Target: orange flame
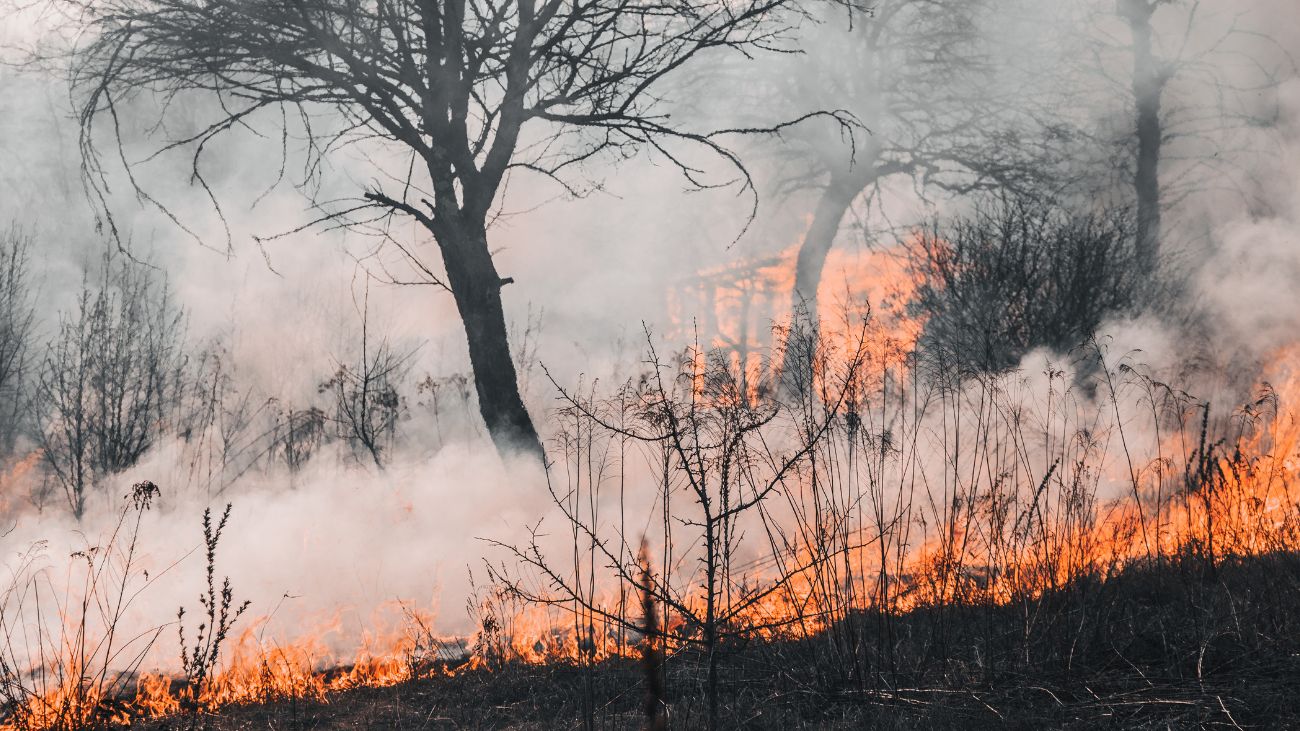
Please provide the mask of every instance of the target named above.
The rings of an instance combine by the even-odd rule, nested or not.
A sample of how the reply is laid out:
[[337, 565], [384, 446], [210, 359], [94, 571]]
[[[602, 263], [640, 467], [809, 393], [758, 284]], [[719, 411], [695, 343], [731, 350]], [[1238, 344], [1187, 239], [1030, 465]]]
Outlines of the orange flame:
[[[679, 340], [698, 340], [704, 347], [725, 353], [734, 372], [741, 374], [746, 395], [753, 403], [760, 397], [763, 384], [771, 383], [783, 354], [783, 341], [773, 333], [789, 332], [794, 306], [795, 275], [799, 244], [794, 244], [774, 256], [706, 270], [679, 284], [670, 297], [671, 336]], [[817, 295], [817, 320], [820, 340], [847, 352], [855, 352], [866, 320], [865, 353], [877, 363], [896, 361], [898, 356], [913, 350], [924, 322], [906, 312], [906, 305], [919, 284], [909, 269], [903, 244], [871, 250], [832, 249], [827, 256]]]
[[[1033, 540], [997, 542], [962, 523], [924, 526], [922, 538], [910, 546], [903, 538], [897, 564], [857, 548], [869, 542], [863, 529], [842, 541], [843, 574], [829, 578], [819, 570], [828, 564], [802, 545], [787, 563], [799, 567], [781, 587], [750, 607], [742, 621], [764, 628], [756, 634], [768, 637], [819, 632], [850, 610], [902, 611], [955, 601], [1001, 603], [1039, 595], [1086, 575], [1107, 572], [1136, 561], [1190, 550], [1212, 561], [1300, 546], [1300, 424], [1296, 412], [1278, 408], [1276, 413], [1246, 415], [1240, 435], [1231, 442], [1196, 437], [1196, 423], [1165, 436], [1157, 448], [1168, 457], [1135, 467], [1129, 477], [1133, 493], [1052, 521], [1038, 516]], [[85, 670], [74, 665], [66, 683], [33, 698], [20, 710], [26, 727], [47, 728], [70, 716], [88, 721], [112, 707], [111, 720], [124, 726], [138, 719], [288, 698], [328, 701], [330, 694], [352, 688], [390, 686], [426, 675], [485, 670], [507, 659], [530, 663], [583, 662], [637, 655], [637, 641], [613, 626], [544, 607], [514, 607], [509, 617], [485, 620], [475, 643], [433, 636], [429, 616], [410, 611], [402, 628], [368, 636], [354, 657], [340, 662], [321, 639], [335, 627], [327, 623], [301, 640], [285, 645], [260, 642], [257, 622], [241, 634], [219, 672], [196, 688], [165, 674], [142, 674], [134, 697], [116, 705], [80, 682]], [[747, 375], [751, 399], [770, 374], [761, 354], [769, 325], [788, 323], [794, 284], [794, 247], [769, 260], [703, 273], [685, 290], [702, 299], [702, 328], [708, 343], [730, 352], [734, 369]], [[851, 253], [835, 251], [830, 257], [819, 298], [822, 339], [847, 341], [855, 336], [842, 316], [845, 301], [865, 300], [874, 306], [869, 352], [883, 362], [914, 347], [923, 325], [904, 309], [915, 283], [898, 251]], [[1280, 405], [1300, 404], [1300, 342], [1279, 348], [1265, 372]], [[985, 495], [974, 509], [995, 517], [1003, 506], [996, 495]], [[689, 633], [680, 616], [664, 617], [665, 634], [681, 637]], [[1040, 491], [1060, 475], [1051, 471], [1026, 489]]]

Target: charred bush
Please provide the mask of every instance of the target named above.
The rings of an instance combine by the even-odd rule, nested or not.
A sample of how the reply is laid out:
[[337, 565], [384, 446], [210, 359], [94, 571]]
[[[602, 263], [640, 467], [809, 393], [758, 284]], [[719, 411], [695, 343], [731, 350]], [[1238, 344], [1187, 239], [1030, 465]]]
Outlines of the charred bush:
[[406, 401], [397, 388], [408, 374], [413, 350], [395, 350], [386, 336], [374, 341], [371, 333], [368, 308], [362, 310], [359, 352], [349, 361], [337, 360], [335, 373], [318, 387], [321, 394], [329, 394], [334, 411], [330, 418], [338, 437], [347, 443], [356, 457], [372, 460], [377, 467], [383, 469], [386, 450], [390, 449], [396, 436], [398, 421], [406, 411]]
[[271, 432], [269, 453], [273, 462], [278, 458], [293, 473], [300, 471], [329, 436], [326, 430], [326, 416], [324, 411], [318, 407], [296, 408], [291, 405], [275, 411], [275, 422]]
[[203, 516], [204, 545], [206, 562], [205, 575], [205, 589], [198, 599], [202, 608], [199, 614], [200, 620], [191, 642], [186, 641], [184, 606], [178, 609], [177, 620], [181, 664], [189, 693], [182, 696], [182, 710], [191, 713], [202, 709], [204, 693], [216, 675], [221, 651], [234, 625], [252, 603], [248, 599], [236, 605], [229, 577], [225, 578], [218, 587], [215, 570], [217, 551], [232, 508], [228, 502], [219, 519], [214, 521], [211, 509], [205, 509]]
[[1137, 265], [1131, 216], [1123, 210], [1071, 211], [1050, 200], [1021, 196], [986, 199], [970, 215], [945, 223], [935, 222], [909, 245], [910, 262], [919, 282], [913, 305], [926, 322], [919, 346], [935, 362], [965, 371], [996, 372], [1016, 365], [1024, 354], [1040, 346], [1064, 353], [1087, 339], [1106, 316], [1135, 306], [1142, 282]]
[[35, 318], [29, 282], [29, 253], [32, 240], [17, 227], [12, 227], [0, 236], [0, 454], [9, 454], [13, 449], [17, 438], [26, 425], [29, 370]]
[[184, 381], [184, 311], [173, 302], [167, 281], [159, 279], [151, 268], [133, 261], [105, 256], [98, 281], [85, 280], [74, 309], [60, 315], [58, 328], [46, 351], [37, 380], [34, 408], [39, 424], [38, 436], [47, 465], [62, 488], [73, 514], [80, 519], [85, 509], [87, 494], [97, 480], [130, 467], [172, 427], [175, 406]]

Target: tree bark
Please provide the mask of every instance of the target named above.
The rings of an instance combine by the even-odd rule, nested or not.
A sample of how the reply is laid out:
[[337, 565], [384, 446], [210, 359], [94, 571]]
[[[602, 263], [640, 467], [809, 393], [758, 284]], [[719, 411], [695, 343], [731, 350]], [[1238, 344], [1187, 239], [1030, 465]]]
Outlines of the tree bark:
[[507, 282], [499, 276], [488, 247], [485, 227], [463, 224], [439, 238], [448, 279], [465, 331], [480, 411], [497, 451], [503, 456], [521, 453], [545, 459], [540, 439], [520, 394], [504, 316], [501, 289]]
[[807, 329], [806, 336], [787, 343], [783, 357], [782, 384], [787, 389], [799, 390], [808, 387], [811, 383], [809, 347], [815, 344], [819, 336], [818, 307], [817, 296], [826, 260], [842, 221], [853, 201], [870, 181], [870, 176], [833, 173], [830, 181], [820, 197], [811, 222], [797, 253], [794, 289], [792, 293], [791, 331], [801, 326]]
[[1158, 266], [1161, 234], [1161, 195], [1158, 173], [1163, 134], [1160, 117], [1162, 95], [1167, 79], [1152, 53], [1152, 34], [1151, 19], [1156, 6], [1151, 0], [1119, 0], [1119, 11], [1126, 19], [1130, 29], [1134, 56], [1132, 90], [1135, 104], [1137, 153], [1134, 180], [1137, 205], [1137, 261], [1144, 275], [1152, 275]]

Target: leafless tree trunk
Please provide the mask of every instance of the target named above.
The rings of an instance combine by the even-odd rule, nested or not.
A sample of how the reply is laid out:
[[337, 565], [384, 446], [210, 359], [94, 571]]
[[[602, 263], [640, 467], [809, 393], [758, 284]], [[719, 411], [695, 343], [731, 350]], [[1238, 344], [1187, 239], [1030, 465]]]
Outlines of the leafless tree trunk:
[[1137, 150], [1133, 182], [1136, 194], [1137, 240], [1137, 261], [1142, 272], [1153, 274], [1159, 262], [1161, 229], [1161, 193], [1159, 179], [1159, 162], [1164, 133], [1161, 122], [1161, 100], [1169, 76], [1153, 55], [1151, 18], [1161, 0], [1118, 0], [1120, 13], [1128, 23], [1132, 40], [1133, 66], [1132, 89], [1135, 111]]
[[[1268, 204], [1259, 193], [1258, 168], [1275, 154], [1276, 138], [1270, 140], [1282, 113], [1278, 90], [1285, 79], [1294, 78], [1298, 68], [1288, 49], [1271, 37], [1266, 27], [1250, 19], [1252, 4], [1167, 0], [1115, 0], [1100, 4], [1102, 15], [1083, 22], [1097, 26], [1087, 72], [1103, 84], [1096, 92], [1101, 100], [1116, 87], [1130, 119], [1116, 139], [1107, 129], [1104, 139], [1117, 146], [1118, 158], [1100, 161], [1104, 175], [1097, 181], [1103, 189], [1116, 183], [1134, 192], [1130, 200], [1135, 209], [1137, 263], [1144, 276], [1156, 275], [1174, 230], [1185, 217], [1179, 212], [1183, 204], [1207, 192], [1236, 199], [1248, 209]], [[1111, 170], [1119, 170], [1120, 179], [1105, 179]]]
[[472, 226], [472, 232], [457, 237], [460, 256], [444, 259], [451, 288], [466, 331], [469, 355], [481, 412], [489, 433], [500, 449], [519, 449], [541, 456], [540, 438], [524, 404], [518, 386], [518, 380], [510, 348], [500, 289], [508, 282], [498, 274], [488, 247], [486, 229]]
[[[501, 290], [510, 280], [501, 276], [489, 248], [487, 228], [512, 173], [538, 175], [577, 195], [583, 187], [565, 178], [603, 155], [617, 160], [643, 145], [653, 146], [697, 185], [704, 185], [678, 145], [713, 154], [737, 169], [747, 191], [753, 186], [738, 158], [719, 141], [721, 135], [772, 131], [790, 126], [704, 132], [684, 128], [664, 109], [665, 81], [703, 55], [791, 49], [788, 32], [802, 11], [793, 0], [688, 0], [668, 6], [607, 0], [573, 3], [562, 0], [412, 0], [198, 3], [182, 0], [109, 0], [83, 7], [71, 0], [92, 41], [74, 57], [74, 80], [81, 93], [82, 148], [90, 185], [112, 233], [118, 232], [106, 202], [107, 178], [95, 140], [96, 121], [111, 122], [118, 146], [123, 145], [117, 107], [137, 92], [152, 92], [167, 98], [192, 90], [216, 95], [223, 102], [216, 119], [188, 138], [162, 140], [162, 149], [193, 146], [193, 176], [211, 196], [200, 161], [212, 138], [270, 117], [283, 140], [304, 133], [310, 178], [320, 171], [320, 158], [330, 150], [351, 143], [389, 145], [411, 160], [406, 171], [377, 171], [376, 180], [390, 180], [388, 191], [376, 182], [350, 204], [315, 199], [324, 220], [366, 230], [397, 249], [421, 283], [440, 285], [453, 295], [463, 323], [483, 419], [499, 452], [519, 450], [542, 458], [543, 447], [521, 397], [508, 341]], [[443, 272], [413, 245], [393, 239], [390, 223], [398, 217], [414, 219], [433, 236]], [[312, 123], [322, 109], [341, 122], [339, 132], [319, 132]], [[158, 203], [137, 185], [146, 175], [129, 177], [143, 200]], [[303, 130], [287, 131], [287, 119], [304, 119]]]
[[[862, 165], [849, 170], [837, 168], [820, 196], [812, 219], [797, 253], [791, 317], [793, 324], [806, 328], [814, 339], [819, 326], [818, 293], [825, 264], [843, 219], [858, 196], [879, 174], [873, 163], [864, 161]], [[786, 347], [781, 371], [785, 386], [812, 383], [809, 374], [801, 372], [807, 365], [800, 348]]]
[[[776, 103], [802, 106], [841, 105], [860, 119], [868, 132], [851, 139], [811, 125], [790, 135], [795, 143], [786, 154], [794, 163], [782, 175], [784, 189], [812, 188], [818, 192], [816, 208], [798, 251], [791, 318], [815, 337], [818, 331], [817, 293], [826, 261], [846, 213], [859, 201], [879, 202], [878, 187], [890, 178], [910, 179], [918, 191], [962, 193], [994, 186], [1029, 187], [1046, 175], [1047, 150], [1039, 148], [1025, 99], [999, 86], [984, 37], [992, 4], [982, 0], [888, 0], [872, 5], [872, 11], [842, 32], [819, 29], [822, 47], [809, 50], [809, 65], [776, 93]], [[810, 381], [799, 372], [801, 354], [787, 348], [782, 366], [784, 388]], [[1004, 144], [1008, 133], [1016, 135], [1016, 145]]]

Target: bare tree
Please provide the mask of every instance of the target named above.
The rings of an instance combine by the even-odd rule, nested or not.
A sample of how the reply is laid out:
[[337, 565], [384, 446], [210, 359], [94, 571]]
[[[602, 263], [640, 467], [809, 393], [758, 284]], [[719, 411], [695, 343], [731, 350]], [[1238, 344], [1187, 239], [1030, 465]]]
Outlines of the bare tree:
[[[1298, 71], [1292, 57], [1263, 31], [1251, 27], [1248, 11], [1238, 7], [1216, 8], [1196, 0], [1117, 0], [1090, 21], [1096, 26], [1092, 51], [1091, 68], [1128, 107], [1129, 119], [1117, 136], [1120, 154], [1118, 167], [1132, 191], [1136, 214], [1138, 266], [1149, 275], [1159, 268], [1166, 213], [1193, 194], [1210, 190], [1227, 191], [1248, 198], [1253, 187], [1253, 166], [1267, 153], [1251, 136], [1275, 123], [1280, 109], [1275, 93], [1282, 80]], [[1119, 18], [1122, 29], [1108, 29], [1105, 15]]]
[[[812, 109], [832, 99], [859, 118], [868, 132], [849, 137], [821, 125], [806, 125], [788, 136], [779, 177], [781, 192], [816, 191], [817, 199], [797, 253], [792, 318], [806, 320], [815, 333], [818, 290], [828, 255], [845, 218], [856, 202], [879, 207], [883, 185], [891, 181], [909, 181], [923, 196], [942, 191], [957, 194], [995, 186], [1026, 188], [1039, 185], [1045, 176], [1050, 136], [1033, 120], [1031, 104], [1000, 77], [987, 38], [993, 3], [945, 0], [888, 0], [873, 4], [870, 13], [849, 23], [832, 17], [826, 27], [816, 28], [817, 49], [792, 62], [794, 73], [783, 74], [767, 94], [780, 103]], [[787, 358], [783, 372], [797, 365]]]
[[1137, 205], [1137, 233], [1139, 264], [1144, 271], [1154, 271], [1158, 257], [1161, 212], [1158, 174], [1160, 151], [1163, 140], [1160, 109], [1169, 71], [1156, 61], [1153, 55], [1151, 18], [1160, 3], [1154, 0], [1118, 0], [1118, 10], [1128, 23], [1131, 35], [1133, 60], [1132, 91], [1135, 114], [1135, 137], [1137, 145], [1133, 179]]
[[[506, 593], [525, 602], [573, 611], [578, 644], [586, 655], [596, 656], [609, 639], [597, 630], [648, 632], [644, 616], [660, 612], [664, 618], [647, 643], [698, 649], [705, 667], [704, 686], [708, 708], [705, 728], [720, 728], [721, 661], [730, 644], [777, 628], [800, 624], [807, 616], [773, 616], [763, 611], [764, 604], [782, 595], [821, 564], [844, 558], [847, 546], [831, 552], [814, 551], [804, 540], [827, 520], [820, 512], [817, 526], [801, 523], [792, 536], [783, 534], [772, 503], [798, 503], [799, 483], [815, 465], [815, 451], [846, 417], [867, 356], [865, 325], [843, 355], [844, 364], [820, 371], [818, 403], [787, 404], [773, 397], [752, 403], [743, 380], [723, 351], [689, 351], [665, 364], [650, 342], [647, 349], [647, 372], [625, 384], [615, 397], [603, 401], [561, 390], [563, 423], [574, 425], [559, 436], [558, 460], [547, 484], [573, 540], [573, 571], [543, 548], [541, 522], [534, 526], [527, 546], [493, 542], [519, 561], [523, 574], [489, 564], [489, 574]], [[623, 516], [625, 497], [620, 489], [617, 518], [602, 517], [601, 487], [634, 458], [641, 447], [659, 483], [655, 514]], [[660, 527], [661, 569], [652, 570], [644, 542], [638, 551], [633, 526]], [[771, 554], [750, 562], [739, 560], [741, 540], [750, 532], [767, 539]], [[617, 603], [600, 593], [600, 586], [610, 579], [622, 587]], [[633, 610], [628, 597], [641, 596], [641, 614]], [[767, 577], [754, 570], [759, 563], [775, 568]]]
[[[453, 295], [465, 329], [481, 414], [499, 451], [519, 448], [540, 456], [543, 448], [520, 395], [508, 341], [500, 289], [513, 279], [499, 275], [486, 231], [512, 172], [532, 172], [579, 192], [567, 176], [603, 154], [619, 157], [644, 144], [655, 148], [698, 185], [710, 184], [683, 156], [693, 146], [721, 156], [749, 180], [738, 160], [719, 139], [738, 130], [703, 132], [685, 129], [664, 110], [664, 82], [687, 64], [726, 53], [789, 49], [788, 29], [797, 10], [793, 0], [691, 0], [670, 4], [599, 0], [568, 3], [557, 0], [455, 0], [316, 0], [288, 3], [259, 0], [112, 0], [83, 4], [91, 39], [75, 64], [74, 81], [82, 92], [82, 146], [94, 196], [104, 203], [106, 176], [93, 131], [100, 122], [112, 123], [120, 146], [117, 108], [131, 93], [156, 92], [169, 99], [185, 91], [209, 92], [221, 98], [220, 117], [192, 135], [163, 142], [162, 150], [193, 145], [193, 178], [207, 189], [200, 162], [206, 144], [229, 130], [253, 124], [261, 110], [271, 109], [276, 120], [302, 119], [311, 176], [320, 172], [320, 157], [341, 144], [374, 139], [410, 157], [396, 176], [377, 170], [393, 187], [375, 183], [349, 205], [313, 200], [326, 209], [322, 219], [365, 228], [397, 248], [421, 282], [444, 287]], [[416, 247], [387, 235], [394, 217], [412, 218], [435, 239], [444, 274]], [[343, 120], [341, 132], [325, 132], [313, 111], [330, 111]]]
[[133, 466], [167, 428], [182, 385], [184, 312], [173, 303], [166, 283], [158, 281], [151, 268], [130, 261], [105, 256], [99, 283], [85, 282], [73, 312], [60, 315], [59, 327], [40, 368], [34, 408], [40, 422], [39, 437], [47, 464], [62, 487], [74, 515], [79, 519], [85, 511], [87, 494], [98, 479]]
[[26, 415], [27, 382], [35, 318], [35, 312], [31, 297], [28, 268], [31, 239], [15, 226], [0, 236], [0, 454], [8, 453], [13, 447]]

